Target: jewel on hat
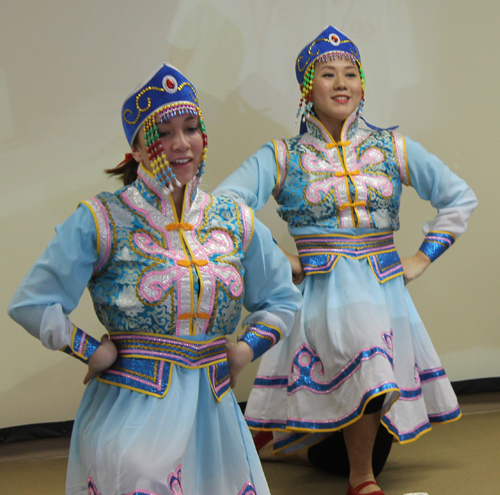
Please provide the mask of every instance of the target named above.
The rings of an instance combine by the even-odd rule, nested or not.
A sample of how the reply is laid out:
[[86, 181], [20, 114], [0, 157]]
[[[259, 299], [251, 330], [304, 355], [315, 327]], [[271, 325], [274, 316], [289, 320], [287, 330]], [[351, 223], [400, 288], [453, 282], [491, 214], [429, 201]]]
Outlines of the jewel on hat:
[[200, 183], [204, 168], [207, 150], [207, 135], [195, 88], [183, 74], [170, 64], [163, 64], [125, 100], [122, 110], [122, 122], [128, 142], [132, 146], [135, 138], [140, 129], [143, 128], [146, 146], [153, 173], [160, 184], [172, 191], [174, 182], [179, 188], [181, 186], [168, 162], [158, 133], [157, 122], [164, 123], [173, 118], [180, 115], [189, 115], [198, 116], [199, 124], [203, 139], [202, 159], [196, 175], [196, 182]]

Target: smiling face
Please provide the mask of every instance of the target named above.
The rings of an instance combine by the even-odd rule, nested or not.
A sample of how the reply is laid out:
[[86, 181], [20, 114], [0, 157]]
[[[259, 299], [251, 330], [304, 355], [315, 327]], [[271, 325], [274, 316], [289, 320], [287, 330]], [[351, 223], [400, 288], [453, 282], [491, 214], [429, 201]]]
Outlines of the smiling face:
[[[166, 158], [176, 178], [181, 183], [181, 189], [193, 179], [197, 172], [202, 160], [203, 146], [203, 140], [202, 133], [199, 126], [199, 120], [198, 116], [188, 115], [178, 115], [161, 124], [157, 119], [156, 125], [158, 129], [159, 139], [163, 147]], [[142, 128], [138, 135], [138, 144], [133, 146], [132, 153], [136, 161], [141, 162], [148, 171], [153, 172], [152, 166], [148, 154], [144, 137], [144, 131]], [[173, 185], [174, 189], [178, 188], [174, 181]]]
[[362, 84], [358, 67], [352, 61], [344, 59], [336, 59], [323, 62], [317, 62], [315, 66], [312, 93], [312, 100], [315, 114], [336, 140], [340, 139], [340, 132], [344, 121], [357, 109], [362, 97]]

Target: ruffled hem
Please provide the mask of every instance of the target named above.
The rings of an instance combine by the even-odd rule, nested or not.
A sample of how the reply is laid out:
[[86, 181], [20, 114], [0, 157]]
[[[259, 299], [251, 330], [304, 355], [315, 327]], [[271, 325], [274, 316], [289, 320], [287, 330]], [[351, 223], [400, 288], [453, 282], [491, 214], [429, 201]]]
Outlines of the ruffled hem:
[[380, 284], [373, 275], [367, 261], [341, 258], [331, 274], [319, 274], [309, 277], [303, 282], [304, 306], [290, 337], [279, 343], [263, 357], [247, 406], [245, 417], [251, 429], [283, 431], [282, 439], [275, 441], [275, 450], [285, 454], [316, 442], [319, 436], [345, 427], [361, 418], [368, 402], [377, 395], [386, 394], [382, 410], [384, 427], [402, 443], [414, 440], [431, 428], [431, 423], [452, 421], [460, 418], [460, 410], [454, 393], [428, 335], [415, 309], [401, 277]]

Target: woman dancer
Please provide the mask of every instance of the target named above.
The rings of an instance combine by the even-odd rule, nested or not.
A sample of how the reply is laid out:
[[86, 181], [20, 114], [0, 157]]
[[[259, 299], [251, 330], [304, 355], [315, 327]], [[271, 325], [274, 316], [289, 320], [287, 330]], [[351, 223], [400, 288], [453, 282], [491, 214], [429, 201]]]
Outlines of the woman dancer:
[[[125, 134], [133, 152], [111, 173], [122, 177], [126, 186], [115, 193], [102, 193], [80, 205], [74, 214], [57, 229], [57, 234], [20, 285], [9, 308], [9, 314], [50, 349], [60, 349], [88, 363], [87, 386], [76, 419], [71, 442], [66, 493], [72, 495], [269, 494], [268, 489], [250, 433], [230, 388], [242, 367], [277, 342], [292, 327], [293, 317], [301, 302], [301, 296], [290, 280], [290, 267], [266, 228], [254, 219], [250, 209], [227, 198], [215, 198], [199, 189], [208, 143], [195, 89], [180, 72], [170, 65], [163, 65], [124, 102], [122, 117]], [[70, 322], [69, 316], [87, 285], [99, 319], [109, 334], [100, 343]], [[239, 320], [242, 304], [250, 311], [238, 343], [226, 342], [225, 335], [233, 332]]]
[[[302, 93], [298, 116], [302, 115], [301, 134], [290, 139], [273, 141], [265, 145], [219, 186], [216, 193], [229, 195], [259, 210], [272, 193], [279, 205], [278, 213], [287, 222], [300, 256], [288, 255], [296, 282], [302, 280], [304, 307], [290, 336], [263, 358], [245, 413], [248, 424], [256, 430], [274, 430], [274, 454], [286, 454], [313, 445], [332, 432], [342, 429], [350, 465], [348, 494], [383, 494], [373, 478], [372, 459], [374, 441], [380, 422], [400, 442], [411, 442], [430, 429], [430, 422], [444, 423], [460, 418], [460, 408], [428, 335], [404, 285], [417, 277], [465, 231], [468, 218], [478, 201], [471, 189], [439, 160], [417, 143], [391, 130], [363, 130], [358, 127], [364, 102], [365, 78], [358, 49], [348, 37], [330, 25], [301, 51], [296, 62], [296, 74]], [[393, 242], [393, 231], [399, 228], [398, 212], [403, 184], [413, 186], [421, 197], [438, 209], [437, 216], [424, 226], [425, 240], [414, 256], [400, 260]]]

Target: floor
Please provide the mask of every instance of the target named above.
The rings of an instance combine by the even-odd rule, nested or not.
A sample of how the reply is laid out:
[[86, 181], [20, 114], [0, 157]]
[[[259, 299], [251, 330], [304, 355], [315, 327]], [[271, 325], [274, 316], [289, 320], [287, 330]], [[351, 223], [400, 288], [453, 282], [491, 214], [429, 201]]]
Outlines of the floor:
[[[460, 400], [463, 414], [462, 420], [446, 425], [438, 425], [430, 432], [417, 441], [406, 445], [395, 444], [385, 468], [377, 480], [387, 495], [398, 495], [418, 493], [433, 495], [494, 495], [500, 493], [499, 463], [500, 459], [500, 393], [461, 396]], [[67, 437], [0, 445], [0, 494], [5, 495], [63, 495], [69, 441]], [[344, 495], [347, 487], [347, 481], [308, 467], [278, 463], [263, 463], [272, 495], [304, 494], [325, 495], [337, 494]]]

